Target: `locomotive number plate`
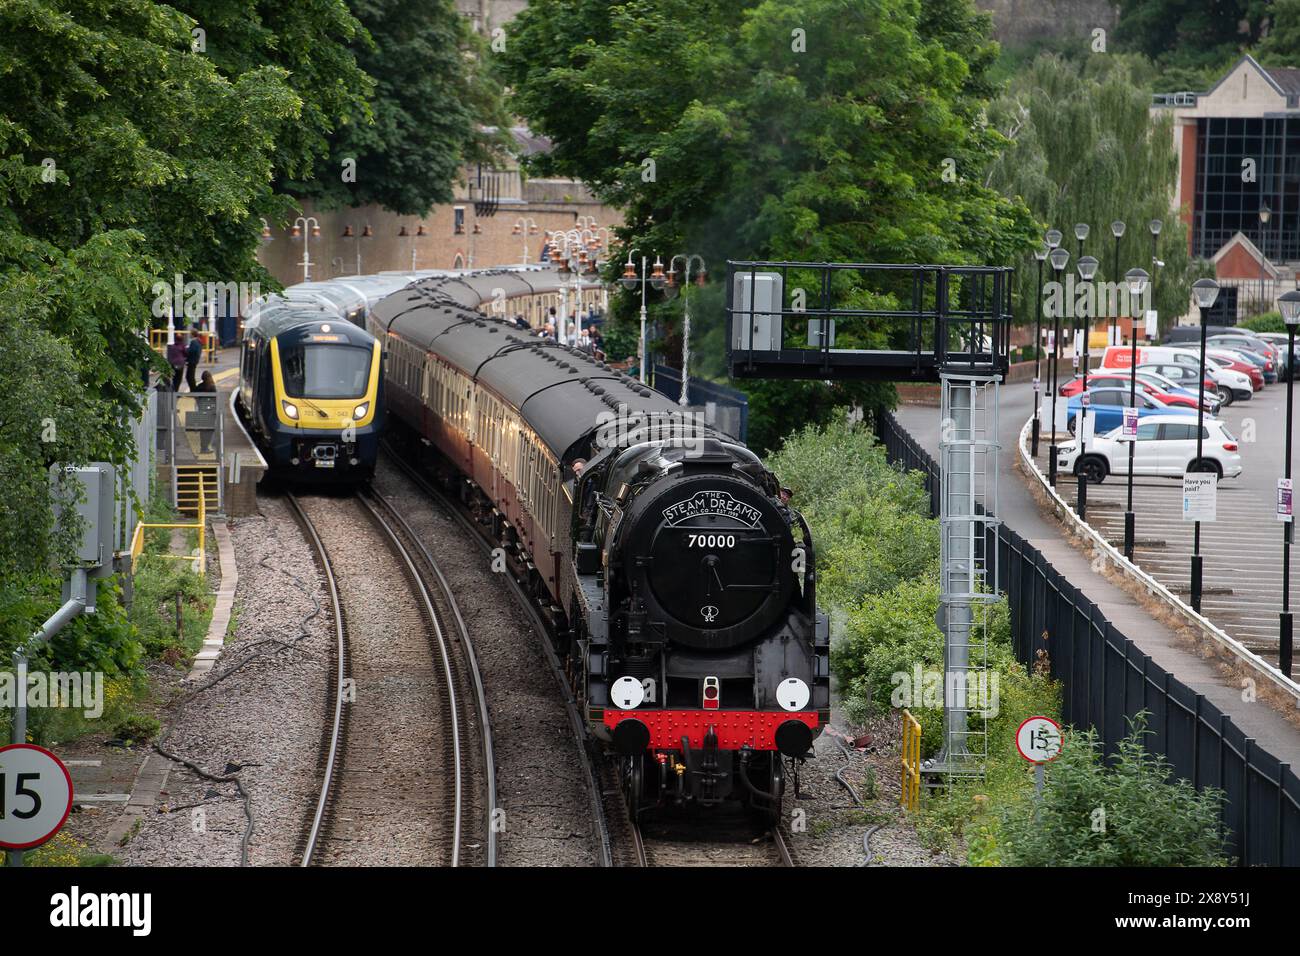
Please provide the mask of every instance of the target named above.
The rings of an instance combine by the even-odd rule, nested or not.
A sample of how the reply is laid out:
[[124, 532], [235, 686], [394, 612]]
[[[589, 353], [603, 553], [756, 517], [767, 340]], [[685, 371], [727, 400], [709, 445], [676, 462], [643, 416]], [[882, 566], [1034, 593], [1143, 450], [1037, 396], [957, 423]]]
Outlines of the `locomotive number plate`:
[[333, 468], [335, 465], [335, 461], [331, 459], [317, 459], [314, 465], [318, 468]]
[[691, 533], [687, 535], [687, 546], [694, 548], [734, 548], [736, 544], [736, 536], [732, 534], [721, 534], [709, 533], [705, 534]]

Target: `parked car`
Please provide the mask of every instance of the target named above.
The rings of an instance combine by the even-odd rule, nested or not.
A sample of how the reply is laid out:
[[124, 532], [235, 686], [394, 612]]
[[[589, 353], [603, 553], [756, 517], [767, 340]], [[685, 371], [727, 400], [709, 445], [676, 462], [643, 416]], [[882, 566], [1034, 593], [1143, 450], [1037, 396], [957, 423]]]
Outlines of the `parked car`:
[[1133, 474], [1178, 477], [1189, 471], [1214, 472], [1221, 478], [1237, 478], [1243, 471], [1238, 442], [1222, 421], [1206, 418], [1201, 427], [1201, 458], [1197, 458], [1197, 423], [1185, 415], [1165, 415], [1155, 414], [1139, 421], [1136, 442], [1122, 439], [1118, 428], [1091, 440], [1087, 453], [1080, 455], [1079, 440], [1071, 439], [1058, 446], [1057, 469], [1078, 475], [1085, 474], [1089, 483], [1101, 483], [1109, 474], [1128, 475], [1129, 444], [1134, 448]]
[[[1248, 372], [1243, 369], [1239, 373], [1215, 363], [1207, 363], [1206, 375], [1214, 381], [1220, 400], [1226, 404], [1235, 399], [1248, 399], [1252, 397], [1255, 389]], [[1136, 349], [1139, 366], [1147, 364], [1179, 364], [1190, 367], [1194, 379], [1199, 367], [1199, 342], [1196, 349], [1167, 346], [1140, 346]], [[1131, 346], [1112, 346], [1107, 348], [1103, 354], [1102, 370], [1126, 372], [1132, 359]], [[1263, 383], [1260, 376], [1260, 388]]]
[[[1265, 332], [1257, 333], [1259, 337], [1269, 342], [1277, 349], [1279, 356], [1279, 376], [1284, 379], [1288, 379], [1295, 363], [1288, 347], [1288, 333]], [[1300, 351], [1300, 343], [1297, 343], [1297, 351]]]
[[1212, 347], [1230, 351], [1260, 368], [1266, 384], [1274, 384], [1278, 379], [1276, 357], [1271, 345], [1263, 342], [1248, 343], [1248, 340], [1240, 336], [1217, 336], [1207, 342], [1207, 348]]
[[[1138, 370], [1139, 374], [1148, 374], [1170, 387], [1179, 387], [1190, 393], [1198, 394], [1200, 389], [1199, 368], [1182, 363], [1165, 362], [1139, 365]], [[1226, 389], [1227, 397], [1208, 374], [1204, 380], [1204, 390], [1207, 395], [1216, 395], [1223, 405], [1231, 404], [1233, 397], [1231, 389]], [[1242, 388], [1249, 388], [1249, 379], [1242, 375]]]
[[[1161, 345], [1174, 346], [1193, 344], [1198, 346], [1201, 332], [1199, 325], [1172, 326], [1164, 335], [1161, 340]], [[1205, 328], [1207, 336], [1236, 333], [1240, 331], [1248, 331], [1236, 326], [1210, 325]]]
[[[1084, 395], [1088, 398], [1089, 415], [1095, 417], [1093, 429], [1094, 434], [1101, 434], [1122, 426], [1124, 408], [1131, 407], [1129, 389], [1110, 387], [1092, 389], [1070, 398], [1067, 410], [1067, 429], [1074, 434], [1076, 417], [1082, 409]], [[1139, 420], [1148, 416], [1162, 414], [1196, 415], [1195, 409], [1181, 408], [1169, 406], [1145, 394], [1138, 394], [1136, 398]]]
[[[1150, 396], [1168, 405], [1196, 409], [1198, 400], [1198, 393], [1179, 387], [1169, 381], [1139, 370], [1136, 377], [1136, 391]], [[1096, 373], [1088, 377], [1088, 388], [1115, 387], [1129, 389], [1129, 374], [1117, 372], [1111, 375]], [[1075, 378], [1060, 387], [1059, 394], [1063, 397], [1070, 397], [1083, 391], [1083, 378]], [[1208, 413], [1215, 414], [1222, 404], [1212, 388], [1206, 391], [1205, 406]]]
[[[1249, 357], [1235, 351], [1206, 347], [1207, 363], [1211, 361], [1222, 367], [1245, 374], [1251, 381], [1252, 392], [1261, 390], [1266, 383], [1263, 371], [1255, 361], [1251, 361]], [[1195, 362], [1198, 355], [1196, 351], [1187, 352]]]

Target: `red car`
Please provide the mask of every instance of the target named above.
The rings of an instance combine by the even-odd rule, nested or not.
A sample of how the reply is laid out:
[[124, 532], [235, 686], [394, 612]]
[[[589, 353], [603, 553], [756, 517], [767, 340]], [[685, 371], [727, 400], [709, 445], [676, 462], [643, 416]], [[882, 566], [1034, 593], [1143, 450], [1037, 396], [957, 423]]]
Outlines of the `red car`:
[[1207, 361], [1214, 360], [1221, 366], [1239, 372], [1248, 376], [1252, 384], [1253, 391], [1260, 391], [1265, 385], [1264, 375], [1260, 368], [1252, 363], [1230, 358], [1222, 354], [1211, 356], [1207, 354]]
[[[1166, 405], [1195, 409], [1197, 405], [1196, 399], [1190, 396], [1168, 392], [1140, 372], [1137, 376], [1137, 389]], [[1095, 373], [1089, 376], [1088, 383], [1089, 388], [1128, 388], [1130, 384], [1129, 375], [1108, 375]], [[1075, 378], [1060, 387], [1059, 392], [1062, 397], [1070, 397], [1079, 393], [1082, 388], [1082, 379]], [[1207, 405], [1213, 406], [1218, 402], [1213, 399], [1213, 392], [1207, 392]]]

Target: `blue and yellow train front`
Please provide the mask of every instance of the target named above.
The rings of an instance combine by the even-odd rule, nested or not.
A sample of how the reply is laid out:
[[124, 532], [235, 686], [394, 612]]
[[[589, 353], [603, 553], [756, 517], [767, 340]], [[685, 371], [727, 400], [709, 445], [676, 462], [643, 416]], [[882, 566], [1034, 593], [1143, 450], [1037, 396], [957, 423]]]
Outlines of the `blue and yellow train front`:
[[273, 372], [273, 404], [270, 448], [273, 467], [293, 479], [331, 481], [368, 480], [374, 472], [383, 417], [383, 397], [380, 344], [365, 331], [345, 323], [328, 323], [280, 334], [271, 340], [271, 365]]

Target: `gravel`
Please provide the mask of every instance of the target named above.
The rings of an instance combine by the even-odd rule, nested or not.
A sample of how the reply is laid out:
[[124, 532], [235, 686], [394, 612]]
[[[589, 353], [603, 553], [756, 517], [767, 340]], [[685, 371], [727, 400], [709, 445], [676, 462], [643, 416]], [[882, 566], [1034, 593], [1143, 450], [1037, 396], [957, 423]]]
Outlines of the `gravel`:
[[158, 745], [219, 780], [208, 779], [185, 764], [175, 763], [160, 802], [116, 855], [126, 865], [240, 865], [247, 832], [247, 858], [250, 865], [288, 865], [296, 862], [295, 849], [304, 815], [316, 796], [320, 730], [324, 715], [332, 627], [322, 581], [308, 546], [283, 502], [273, 497], [259, 496], [261, 516], [232, 521], [230, 526], [240, 577], [235, 603], [235, 629], [217, 666], [196, 685], [181, 684], [182, 695], [162, 716], [169, 728]]

